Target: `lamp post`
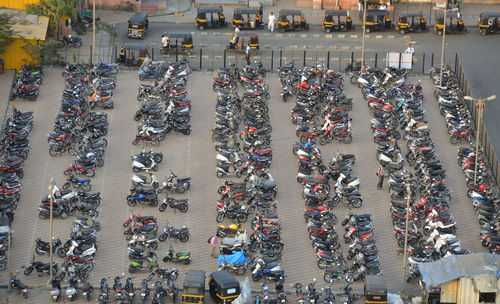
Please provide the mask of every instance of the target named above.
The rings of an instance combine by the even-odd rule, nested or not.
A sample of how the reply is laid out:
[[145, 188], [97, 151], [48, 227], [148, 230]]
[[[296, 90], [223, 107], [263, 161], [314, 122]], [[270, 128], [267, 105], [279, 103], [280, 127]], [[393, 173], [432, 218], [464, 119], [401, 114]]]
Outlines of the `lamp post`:
[[496, 99], [496, 95], [492, 95], [492, 96], [485, 98], [481, 98], [477, 99], [470, 96], [464, 96], [464, 100], [475, 102], [475, 103], [478, 108], [478, 115], [476, 123], [477, 123], [476, 139], [475, 156], [474, 182], [474, 186], [476, 185], [477, 175], [478, 156], [479, 142], [480, 123], [482, 122], [482, 118], [484, 107], [484, 102], [489, 101], [495, 100]]
[[[364, 68], [364, 60], [365, 44], [366, 26], [366, 16], [367, 4], [367, 0], [364, 0], [363, 11], [363, 17], [362, 21], [363, 25], [362, 42], [361, 64], [361, 66], [360, 72], [361, 74]], [[353, 64], [354, 67], [354, 61], [352, 64]]]
[[93, 9], [92, 14], [93, 23], [92, 30], [92, 49], [91, 56], [94, 57], [95, 53], [95, 48], [96, 50], [95, 43], [95, 38], [96, 26], [95, 22], [96, 18], [95, 7], [95, 0], [93, 0], [93, 6], [92, 4]]
[[50, 267], [50, 279], [49, 284], [52, 283], [53, 263], [53, 244], [52, 240], [53, 234], [53, 210], [54, 198], [53, 194], [54, 184], [54, 178], [52, 177], [50, 181], [49, 189], [50, 203], [50, 208], [49, 235], [49, 249]]
[[440, 2], [438, 8], [438, 3], [437, 3], [435, 8], [433, 9], [437, 10], [442, 11], [444, 15], [443, 20], [443, 26], [442, 43], [441, 56], [440, 73], [440, 77], [439, 86], [442, 86], [442, 74], [444, 63], [444, 53], [445, 45], [446, 25], [446, 21], [447, 13], [450, 12], [454, 12], [459, 10], [457, 8], [449, 9], [445, 8], [447, 7], [445, 2]]
[[407, 184], [406, 190], [407, 190], [406, 212], [405, 221], [405, 237], [404, 241], [403, 272], [403, 277], [402, 279], [404, 284], [403, 287], [403, 293], [407, 292], [406, 291], [406, 284], [407, 280], [406, 279], [407, 259], [407, 250], [408, 230], [408, 229], [410, 209], [411, 189], [410, 184]]

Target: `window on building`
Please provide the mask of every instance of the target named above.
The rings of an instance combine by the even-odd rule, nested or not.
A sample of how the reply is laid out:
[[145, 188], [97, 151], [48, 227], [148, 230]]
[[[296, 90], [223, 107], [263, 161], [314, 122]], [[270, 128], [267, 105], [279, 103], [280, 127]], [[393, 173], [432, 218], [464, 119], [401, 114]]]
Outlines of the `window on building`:
[[496, 302], [496, 293], [492, 292], [487, 292], [489, 293], [480, 293], [479, 296], [479, 303], [484, 304], [492, 304]]

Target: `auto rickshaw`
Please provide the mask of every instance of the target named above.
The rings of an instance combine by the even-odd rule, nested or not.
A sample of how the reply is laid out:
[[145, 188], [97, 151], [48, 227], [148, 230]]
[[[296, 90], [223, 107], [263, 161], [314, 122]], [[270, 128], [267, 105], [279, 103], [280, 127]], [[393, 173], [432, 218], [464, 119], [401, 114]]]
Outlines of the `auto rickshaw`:
[[483, 36], [487, 34], [500, 32], [500, 23], [499, 19], [500, 17], [500, 13], [481, 13], [478, 20], [478, 34]]
[[233, 13], [232, 26], [233, 28], [238, 27], [241, 29], [261, 29], [265, 26], [259, 14], [259, 10], [255, 8], [235, 8]]
[[138, 12], [132, 16], [128, 21], [128, 38], [142, 38], [144, 34], [148, 29], [149, 22], [148, 19], [148, 13], [146, 12]]
[[[278, 31], [282, 32], [289, 31], [294, 31], [309, 30], [309, 24], [307, 23], [305, 18], [300, 10], [292, 10], [284, 9], [279, 11], [279, 15], [278, 19], [277, 26]], [[295, 20], [295, 16], [299, 16], [299, 20]], [[288, 18], [288, 16], [291, 16], [291, 22]]]
[[189, 270], [186, 275], [183, 285], [182, 301], [181, 304], [199, 304], [203, 303], [205, 295], [205, 272], [201, 270]]
[[366, 26], [366, 32], [368, 33], [373, 31], [388, 30], [393, 28], [394, 26], [391, 19], [390, 14], [387, 10], [366, 10], [366, 22], [363, 22], [362, 26]]
[[420, 13], [404, 12], [399, 15], [397, 23], [395, 29], [401, 32], [401, 34], [405, 34], [411, 32], [421, 32], [428, 31], [428, 29], [425, 17]]
[[365, 303], [370, 303], [370, 304], [374, 303], [379, 304], [387, 304], [387, 289], [382, 275], [366, 275], [364, 285]]
[[254, 50], [259, 49], [259, 42], [258, 35], [252, 32], [239, 32], [238, 37], [234, 36], [231, 39], [227, 48], [229, 49], [233, 49], [245, 51], [247, 43], [249, 43], [252, 50], [253, 49]]
[[[323, 31], [329, 33], [329, 32], [338, 31], [351, 30], [355, 28], [352, 24], [352, 20], [350, 16], [348, 11], [344, 11], [326, 10], [325, 12], [325, 16], [324, 20], [322, 24]], [[342, 21], [341, 17], [345, 17], [345, 21]]]
[[[449, 18], [449, 24], [446, 25], [446, 34], [467, 33], [467, 29], [459, 12], [451, 12], [446, 14], [446, 17]], [[442, 36], [445, 22], [443, 12], [436, 12], [437, 15], [435, 19], [434, 30], [435, 34]], [[456, 23], [452, 21], [456, 18]]]
[[168, 47], [160, 49], [162, 54], [166, 54], [171, 52], [175, 52], [177, 50], [186, 53], [191, 53], [194, 47], [193, 40], [191, 33], [185, 32], [169, 32], [168, 35]]
[[240, 286], [238, 281], [225, 270], [221, 270], [210, 273], [209, 281], [209, 288], [210, 296], [214, 299], [216, 303], [221, 304], [229, 304], [240, 295]]
[[125, 43], [120, 51], [119, 57], [116, 60], [116, 61], [128, 66], [140, 66], [148, 55], [148, 48], [145, 44], [137, 43]]
[[[209, 28], [217, 28], [227, 26], [222, 6], [207, 6], [203, 7], [199, 7], [197, 10], [197, 15], [195, 23], [197, 28], [200, 30], [203, 30]], [[206, 14], [210, 14], [210, 19], [209, 21]], [[215, 19], [214, 17], [215, 14]]]

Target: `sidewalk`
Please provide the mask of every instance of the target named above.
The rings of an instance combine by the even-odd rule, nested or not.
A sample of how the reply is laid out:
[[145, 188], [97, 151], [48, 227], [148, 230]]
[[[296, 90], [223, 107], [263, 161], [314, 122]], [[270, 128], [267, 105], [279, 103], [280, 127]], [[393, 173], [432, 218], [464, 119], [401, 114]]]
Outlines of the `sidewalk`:
[[[275, 14], [281, 9], [300, 9], [304, 14], [310, 24], [317, 25], [322, 24], [324, 14], [324, 10], [314, 10], [311, 8], [298, 8], [294, 2], [276, 2], [274, 6], [270, 7], [264, 7], [264, 22], [269, 14], [272, 10]], [[183, 11], [183, 16], [176, 17], [170, 9], [164, 12], [159, 11], [156, 16], [149, 17], [151, 23], [168, 23], [193, 24], [196, 16], [196, 8], [193, 5], [189, 10]], [[464, 21], [467, 26], [475, 26], [477, 23], [477, 18], [481, 12], [500, 12], [500, 4], [494, 5], [468, 4], [461, 5], [461, 11]], [[405, 11], [412, 11], [417, 12], [421, 10], [427, 19], [429, 26], [433, 24], [434, 14], [430, 3], [419, 4], [421, 3], [398, 3], [394, 5], [393, 16], [395, 21], [398, 14]], [[120, 23], [125, 22], [134, 14], [130, 12], [106, 10], [98, 10], [97, 15], [104, 21], [110, 23]], [[345, 8], [351, 10], [354, 24], [358, 25], [362, 22], [358, 16], [357, 6], [350, 8]], [[232, 9], [225, 10], [226, 20], [231, 20], [232, 16]], [[168, 3], [175, 2], [175, 0], [172, 0]], [[174, 11], [177, 9], [174, 6]], [[184, 9], [181, 6], [181, 11]]]

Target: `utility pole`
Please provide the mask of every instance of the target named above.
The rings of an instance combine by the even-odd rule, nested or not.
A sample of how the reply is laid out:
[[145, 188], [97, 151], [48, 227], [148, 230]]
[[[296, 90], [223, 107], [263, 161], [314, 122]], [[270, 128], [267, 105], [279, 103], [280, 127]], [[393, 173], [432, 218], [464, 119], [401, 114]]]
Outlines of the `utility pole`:
[[410, 209], [411, 189], [410, 184], [407, 184], [407, 188], [406, 186], [407, 192], [406, 212], [405, 223], [405, 238], [404, 246], [403, 267], [403, 294], [406, 293], [406, 280], [407, 260], [407, 250], [408, 232], [408, 228]]
[[486, 101], [491, 101], [496, 99], [496, 94], [491, 96], [483, 99], [483, 98], [476, 99], [470, 96], [464, 96], [465, 101], [466, 100], [475, 102], [477, 107], [478, 107], [478, 115], [476, 123], [477, 125], [476, 137], [475, 158], [474, 180], [474, 186], [476, 186], [477, 176], [478, 156], [479, 144], [480, 124], [482, 123], [483, 111], [485, 106], [484, 103]]
[[95, 52], [96, 48], [95, 39], [96, 26], [95, 22], [96, 18], [95, 5], [95, 0], [93, 0], [93, 7], [92, 16], [93, 20], [92, 35], [92, 51], [91, 56], [94, 57], [95, 57]]
[[441, 58], [440, 73], [440, 77], [439, 86], [442, 86], [442, 79], [444, 63], [444, 56], [445, 42], [446, 28], [447, 16], [447, 12], [454, 12], [458, 10], [457, 8], [449, 9], [448, 10], [445, 2], [436, 3], [436, 7], [433, 9], [443, 11], [444, 16], [443, 19], [443, 28], [442, 41]]
[[54, 199], [53, 194], [54, 184], [54, 180], [53, 176], [50, 180], [49, 190], [50, 202], [50, 209], [49, 230], [49, 248], [50, 268], [50, 279], [49, 284], [52, 283], [53, 263], [53, 244], [52, 240], [53, 234], [53, 209]]
[[[362, 73], [364, 69], [364, 60], [365, 44], [366, 26], [366, 18], [367, 4], [367, 0], [364, 0], [363, 13], [363, 17], [362, 21], [363, 25], [362, 44], [361, 64], [360, 74], [361, 73]], [[353, 64], [354, 67], [354, 61], [352, 64]]]

